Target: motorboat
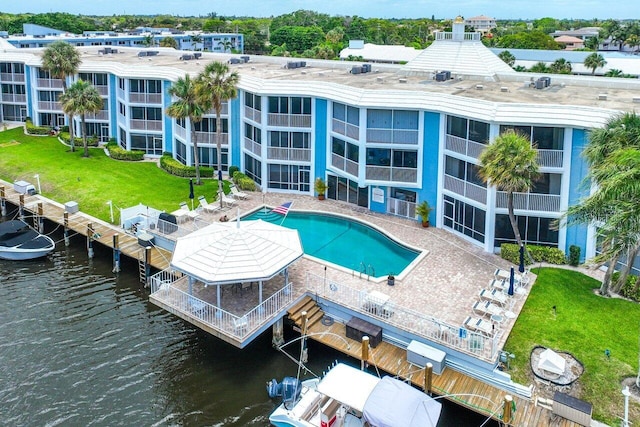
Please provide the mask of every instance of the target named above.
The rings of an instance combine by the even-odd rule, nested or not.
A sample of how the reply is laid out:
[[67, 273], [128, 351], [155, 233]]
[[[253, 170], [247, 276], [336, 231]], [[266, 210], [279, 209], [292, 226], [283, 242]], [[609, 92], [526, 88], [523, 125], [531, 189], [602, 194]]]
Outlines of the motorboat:
[[38, 232], [23, 221], [19, 220], [12, 220], [0, 223], [0, 259], [15, 260], [26, 260], [33, 259], [45, 256], [55, 249], [55, 242], [49, 237]]
[[315, 379], [300, 381], [290, 377], [279, 384], [273, 379], [267, 386], [270, 397], [282, 395], [283, 401], [272, 413], [269, 418], [272, 425], [281, 427], [359, 427], [367, 425], [373, 427], [435, 427], [440, 417], [442, 404], [409, 384], [390, 376], [381, 378], [339, 362], [321, 379]]

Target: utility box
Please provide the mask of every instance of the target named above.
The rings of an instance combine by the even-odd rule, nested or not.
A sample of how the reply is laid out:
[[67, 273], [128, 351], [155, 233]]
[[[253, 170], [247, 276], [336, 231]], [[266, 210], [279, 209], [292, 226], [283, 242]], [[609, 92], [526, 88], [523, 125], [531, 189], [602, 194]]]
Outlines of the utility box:
[[152, 247], [153, 245], [154, 240], [154, 236], [150, 234], [146, 233], [142, 233], [138, 235], [138, 244], [143, 247]]
[[578, 399], [567, 394], [556, 391], [553, 398], [552, 411], [553, 414], [558, 415], [566, 419], [587, 427], [591, 425], [592, 415], [592, 405], [585, 401]]
[[445, 368], [445, 363], [446, 353], [442, 351], [427, 345], [418, 341], [412, 340], [407, 348], [407, 361], [412, 364], [423, 368], [430, 362], [433, 366], [433, 372], [436, 374], [441, 374]]
[[21, 180], [22, 181], [18, 181], [14, 182], [13, 186], [15, 191], [21, 194], [27, 194], [28, 188], [31, 184], [28, 182]]
[[70, 201], [70, 202], [65, 203], [65, 212], [72, 214], [79, 212], [79, 210], [78, 203], [74, 201]]

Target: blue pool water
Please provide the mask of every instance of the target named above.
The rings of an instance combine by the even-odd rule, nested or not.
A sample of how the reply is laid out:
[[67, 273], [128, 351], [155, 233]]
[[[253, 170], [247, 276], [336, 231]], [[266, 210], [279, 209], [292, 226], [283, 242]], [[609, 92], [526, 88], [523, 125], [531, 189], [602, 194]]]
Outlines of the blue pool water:
[[289, 212], [284, 221], [282, 215], [261, 209], [243, 218], [243, 220], [253, 220], [260, 219], [294, 229], [298, 230], [303, 246], [305, 254], [313, 256], [318, 258], [358, 272], [368, 268], [368, 274], [378, 277], [385, 276], [391, 273], [398, 275], [414, 260], [419, 256], [419, 252], [398, 243], [379, 231], [363, 223], [343, 217], [328, 214], [305, 212]]

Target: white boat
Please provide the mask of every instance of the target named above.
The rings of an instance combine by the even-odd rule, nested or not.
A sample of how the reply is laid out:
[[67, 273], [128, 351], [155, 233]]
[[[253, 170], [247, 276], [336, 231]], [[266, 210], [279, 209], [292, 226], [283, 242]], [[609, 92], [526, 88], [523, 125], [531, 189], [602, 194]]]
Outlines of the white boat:
[[406, 383], [386, 375], [382, 379], [344, 364], [337, 364], [320, 380], [314, 379], [300, 382], [300, 394], [291, 401], [284, 400], [269, 417], [271, 424], [281, 427], [351, 427], [367, 425], [373, 427], [435, 427], [439, 420], [442, 407], [441, 403]]
[[0, 259], [15, 260], [26, 260], [38, 258], [46, 255], [55, 249], [55, 243], [50, 237], [41, 234], [32, 228], [26, 223], [20, 220], [12, 220], [0, 223]]

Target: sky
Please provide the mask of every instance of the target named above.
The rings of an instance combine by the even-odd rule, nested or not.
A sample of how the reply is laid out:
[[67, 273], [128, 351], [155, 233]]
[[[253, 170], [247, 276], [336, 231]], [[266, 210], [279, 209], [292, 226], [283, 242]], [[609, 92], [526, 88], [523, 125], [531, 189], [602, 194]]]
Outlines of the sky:
[[352, 16], [356, 15], [367, 18], [421, 18], [452, 19], [459, 15], [468, 18], [479, 15], [484, 15], [499, 19], [535, 19], [543, 17], [585, 19], [639, 19], [640, 10], [634, 0], [620, 1], [588, 0], [459, 0], [454, 2], [445, 0], [327, 0], [319, 1], [297, 0], [154, 0], [29, 0], [25, 3], [19, 1], [3, 0], [0, 11], [8, 13], [29, 13], [66, 12], [74, 14], [99, 15], [129, 14], [136, 15], [170, 14], [180, 16], [205, 16], [213, 12], [223, 16], [242, 16], [263, 17], [276, 16], [302, 9], [315, 11], [331, 15]]

